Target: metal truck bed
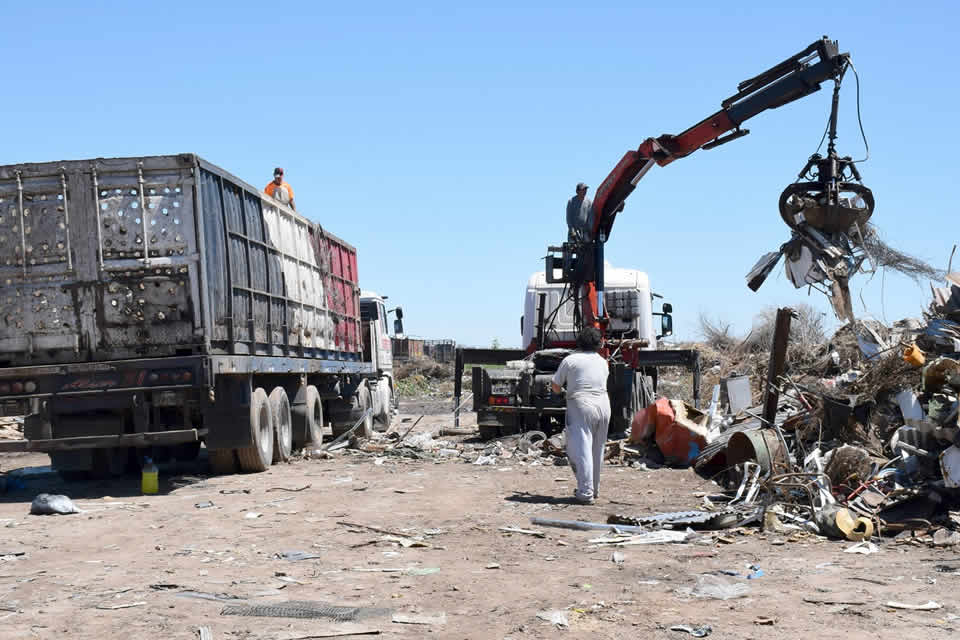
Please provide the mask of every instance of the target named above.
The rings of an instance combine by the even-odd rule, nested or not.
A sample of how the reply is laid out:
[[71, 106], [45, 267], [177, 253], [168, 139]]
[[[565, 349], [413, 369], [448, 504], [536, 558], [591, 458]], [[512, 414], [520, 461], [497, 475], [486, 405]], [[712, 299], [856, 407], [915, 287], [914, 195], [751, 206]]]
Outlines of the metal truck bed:
[[[351, 369], [362, 360], [356, 249], [223, 170], [191, 154], [135, 158], [116, 158], [0, 166], [0, 370], [41, 365], [65, 365], [175, 356], [226, 357], [224, 367], [241, 355], [280, 360], [318, 360], [339, 362]], [[241, 370], [254, 366], [253, 359], [244, 359]]]

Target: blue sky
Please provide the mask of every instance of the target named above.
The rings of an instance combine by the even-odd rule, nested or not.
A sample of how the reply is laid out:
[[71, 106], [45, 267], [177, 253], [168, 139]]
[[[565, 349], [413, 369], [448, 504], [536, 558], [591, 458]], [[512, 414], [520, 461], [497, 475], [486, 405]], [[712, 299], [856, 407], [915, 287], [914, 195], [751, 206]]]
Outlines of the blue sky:
[[[0, 164], [95, 157], [195, 152], [259, 187], [275, 165], [285, 166], [301, 212], [358, 247], [362, 287], [377, 290], [404, 307], [407, 333], [477, 345], [517, 345], [524, 284], [550, 245], [565, 237], [564, 206], [578, 180], [596, 187], [625, 152], [651, 135], [679, 132], [715, 111], [741, 80], [762, 72], [827, 33], [851, 53], [861, 79], [861, 107], [872, 158], [859, 167], [878, 200], [874, 220], [889, 243], [945, 268], [957, 234], [955, 184], [960, 135], [954, 123], [957, 100], [956, 4], [945, 2], [815, 2], [797, 5], [707, 3], [538, 4], [366, 3], [350, 9], [342, 3], [276, 3], [9, 3], [4, 10], [4, 135]], [[828, 89], [750, 120], [746, 138], [651, 171], [628, 201], [607, 245], [607, 257], [615, 266], [645, 269], [655, 289], [674, 305], [678, 338], [695, 338], [701, 311], [746, 333], [755, 314], [766, 307], [809, 302], [833, 318], [821, 294], [794, 290], [779, 269], [756, 294], [746, 289], [744, 276], [760, 255], [778, 246], [790, 236], [777, 211], [777, 198], [817, 146], [830, 108]], [[929, 288], [889, 272], [854, 279], [855, 313], [888, 320], [919, 314], [929, 299]], [[857, 158], [862, 155], [851, 75], [844, 83], [838, 149]]]

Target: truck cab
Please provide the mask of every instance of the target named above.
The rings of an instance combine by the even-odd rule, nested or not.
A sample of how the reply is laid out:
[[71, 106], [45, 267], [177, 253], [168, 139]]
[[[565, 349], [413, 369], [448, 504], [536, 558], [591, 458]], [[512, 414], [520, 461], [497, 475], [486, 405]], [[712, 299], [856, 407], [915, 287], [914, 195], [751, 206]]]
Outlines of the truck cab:
[[[652, 310], [652, 294], [648, 277], [645, 272], [634, 269], [614, 268], [607, 262], [604, 269], [604, 306], [608, 312], [610, 320], [607, 332], [610, 337], [628, 339], [641, 339], [647, 341], [647, 349], [653, 350], [657, 348], [657, 339], [666, 333], [661, 326], [661, 336], [657, 335], [654, 323], [655, 314]], [[539, 317], [543, 316], [544, 347], [560, 344], [572, 344], [576, 338], [574, 315], [574, 302], [565, 283], [549, 282], [544, 271], [537, 271], [530, 276], [525, 293], [524, 312], [521, 321], [521, 346], [529, 350], [538, 349]], [[543, 302], [542, 314], [540, 307], [541, 298]]]
[[[504, 365], [497, 368], [473, 367], [472, 390], [480, 435], [485, 439], [536, 429], [548, 433], [563, 430], [565, 421], [565, 395], [552, 392], [552, 378], [560, 363], [573, 350], [576, 339], [576, 307], [568, 283], [553, 281], [544, 270], [529, 276], [524, 298], [524, 313], [521, 319], [521, 350], [458, 349], [456, 381], [467, 362], [476, 365]], [[641, 270], [616, 268], [605, 262], [604, 269], [603, 308], [606, 312], [606, 336], [608, 340], [642, 344], [630, 364], [622, 358], [611, 357], [607, 389], [611, 404], [610, 434], [625, 433], [635, 413], [653, 401], [657, 388], [659, 366], [684, 366], [694, 370], [695, 399], [699, 388], [699, 360], [695, 351], [658, 349], [658, 340], [672, 334], [672, 305], [664, 303], [660, 312], [653, 312], [654, 297], [647, 274]], [[657, 315], [661, 321], [655, 326]]]
[[[385, 304], [386, 297], [372, 291], [363, 290], [360, 294], [360, 307], [363, 354], [364, 361], [372, 363], [377, 373], [376, 380], [369, 381], [374, 418], [384, 430], [389, 426], [396, 401], [394, 381], [392, 345], [387, 322], [389, 312]], [[399, 307], [393, 311], [398, 315], [394, 325], [399, 324], [402, 334], [402, 311]]]

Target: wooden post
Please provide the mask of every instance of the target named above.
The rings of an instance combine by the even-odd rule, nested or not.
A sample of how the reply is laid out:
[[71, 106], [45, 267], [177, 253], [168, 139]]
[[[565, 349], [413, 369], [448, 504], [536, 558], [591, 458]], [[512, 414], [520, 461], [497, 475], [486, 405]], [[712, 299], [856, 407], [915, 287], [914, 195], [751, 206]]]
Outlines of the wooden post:
[[774, 387], [778, 382], [779, 377], [784, 373], [786, 362], [787, 350], [792, 316], [796, 313], [790, 308], [780, 308], [777, 312], [772, 346], [764, 394], [763, 417], [769, 424], [774, 425], [779, 401], [779, 393]]

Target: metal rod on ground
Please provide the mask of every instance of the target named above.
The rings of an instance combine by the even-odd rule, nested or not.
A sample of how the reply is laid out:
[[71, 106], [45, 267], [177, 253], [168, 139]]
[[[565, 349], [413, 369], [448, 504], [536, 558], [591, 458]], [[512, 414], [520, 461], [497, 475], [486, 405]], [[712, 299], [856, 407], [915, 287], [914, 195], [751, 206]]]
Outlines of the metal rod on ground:
[[368, 416], [372, 414], [372, 409], [368, 408], [362, 415], [355, 424], [355, 425], [332, 441], [320, 449], [323, 451], [329, 451], [334, 446], [345, 440], [366, 420]]
[[535, 525], [553, 527], [576, 530], [588, 531], [595, 530], [618, 531], [630, 533], [649, 533], [649, 530], [641, 526], [623, 525], [564, 520], [558, 520], [533, 517], [530, 522]]
[[390, 447], [392, 449], [405, 439], [409, 434], [417, 425], [421, 421], [425, 414], [419, 417], [414, 423], [401, 437], [401, 438]]

